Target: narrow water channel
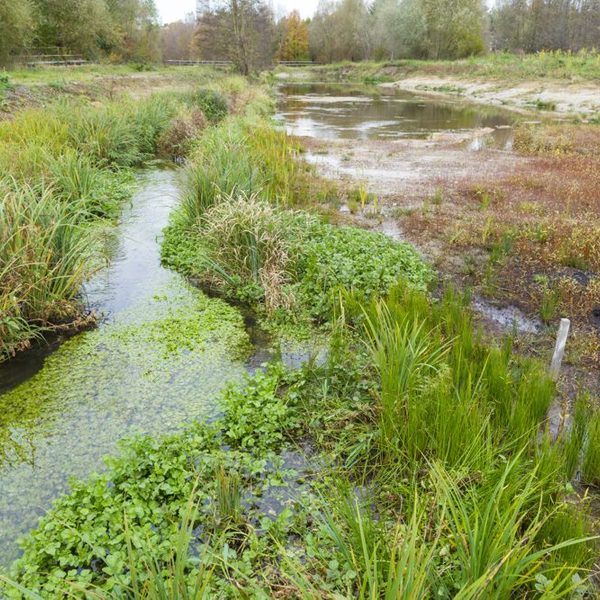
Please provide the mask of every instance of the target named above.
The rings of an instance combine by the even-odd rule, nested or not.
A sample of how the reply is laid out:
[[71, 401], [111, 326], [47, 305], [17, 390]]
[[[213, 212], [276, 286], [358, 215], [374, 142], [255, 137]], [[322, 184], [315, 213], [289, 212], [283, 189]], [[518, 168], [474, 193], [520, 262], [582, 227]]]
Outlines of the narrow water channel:
[[[113, 261], [85, 287], [87, 303], [103, 316], [99, 327], [51, 347], [31, 352], [0, 367], [0, 568], [18, 556], [17, 538], [34, 527], [56, 497], [67, 490], [69, 477], [85, 477], [103, 468], [102, 457], [118, 450], [118, 440], [136, 433], [159, 434], [172, 431], [191, 419], [209, 417], [219, 412], [216, 399], [224, 385], [271, 356], [262, 348], [248, 361], [250, 342], [241, 313], [220, 300], [209, 298], [178, 275], [160, 267], [160, 234], [177, 202], [176, 172], [169, 170], [155, 170], [140, 176], [139, 190], [125, 209], [113, 239]], [[437, 131], [490, 127], [501, 136], [509, 121], [506, 116], [441, 104], [411, 95], [369, 93], [325, 86], [290, 86], [280, 89], [280, 116], [291, 133], [323, 138], [372, 139], [391, 137], [423, 137]], [[300, 364], [306, 356], [290, 353], [289, 364]]]
[[0, 373], [6, 390], [0, 396], [0, 564], [5, 566], [18, 555], [17, 537], [34, 527], [54, 499], [67, 489], [69, 476], [86, 477], [103, 467], [102, 457], [116, 451], [118, 439], [138, 433], [161, 434], [175, 429], [188, 420], [214, 415], [218, 409], [215, 400], [226, 382], [238, 379], [245, 371], [249, 340], [240, 312], [219, 300], [209, 298], [174, 273], [160, 267], [159, 237], [177, 200], [176, 175], [172, 170], [155, 170], [141, 176], [138, 191], [124, 212], [114, 237], [114, 258], [110, 266], [89, 283], [85, 290], [90, 304], [105, 317], [97, 328], [65, 341], [52, 354], [34, 353], [5, 366]]

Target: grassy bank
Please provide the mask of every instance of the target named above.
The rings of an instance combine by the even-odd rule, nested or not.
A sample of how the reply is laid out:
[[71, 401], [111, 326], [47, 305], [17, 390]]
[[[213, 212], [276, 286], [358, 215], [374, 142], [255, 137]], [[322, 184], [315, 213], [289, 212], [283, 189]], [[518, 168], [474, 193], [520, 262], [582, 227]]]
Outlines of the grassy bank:
[[593, 596], [591, 578], [598, 546], [592, 532], [587, 487], [597, 485], [598, 414], [588, 396], [578, 398], [572, 426], [553, 440], [546, 417], [557, 392], [543, 365], [515, 354], [510, 337], [490, 346], [474, 325], [467, 298], [448, 288], [433, 298], [427, 291], [432, 271], [411, 247], [357, 228], [333, 228], [311, 204], [325, 189], [298, 160], [298, 147], [266, 121], [264, 102], [250, 103], [237, 117], [215, 118], [215, 126], [193, 144], [183, 182], [181, 206], [164, 238], [163, 261], [227, 297], [250, 304], [271, 321], [327, 324], [330, 342], [327, 359], [290, 372], [277, 362], [221, 396], [222, 417], [161, 439], [143, 437], [123, 442], [121, 456], [109, 460], [107, 474], [73, 484], [71, 493], [61, 498], [23, 543], [24, 555], [12, 566], [8, 597], [26, 598], [26, 589], [40, 597], [159, 598], [561, 598]]
[[[504, 82], [513, 82], [539, 80], [578, 80], [591, 82], [600, 80], [600, 54], [595, 51], [582, 51], [578, 53], [569, 53], [555, 51], [523, 55], [504, 53], [493, 54], [461, 60], [443, 61], [397, 60], [382, 62], [339, 63], [312, 67], [306, 70], [287, 70], [292, 76], [297, 72], [314, 81], [348, 81], [366, 83], [381, 83], [392, 82], [415, 76], [447, 77]], [[281, 67], [280, 71], [287, 71]]]
[[59, 99], [73, 98], [83, 98], [93, 101], [102, 102], [116, 98], [124, 94], [132, 95], [137, 98], [145, 98], [157, 92], [169, 92], [180, 93], [198, 85], [205, 85], [212, 81], [222, 79], [228, 76], [226, 71], [216, 72], [212, 68], [192, 67], [165, 68], [161, 66], [139, 65], [110, 65], [94, 64], [77, 67], [44, 67], [3, 70], [0, 74], [0, 120], [10, 120], [16, 112], [26, 108], [43, 107]]
[[[125, 95], [115, 99], [92, 103], [85, 99], [62, 99], [43, 109], [20, 110], [11, 120], [0, 123], [0, 192], [2, 199], [0, 214], [0, 361], [28, 347], [32, 340], [51, 332], [80, 326], [90, 321], [84, 316], [79, 296], [82, 284], [102, 264], [101, 226], [117, 218], [122, 201], [129, 196], [133, 183], [133, 170], [156, 158], [177, 159], [188, 153], [190, 142], [211, 122], [215, 110], [235, 110], [238, 103], [243, 103], [247, 85], [242, 80], [231, 78], [216, 84], [221, 91], [189, 87], [188, 91], [155, 95], [141, 100]], [[206, 83], [203, 74], [196, 83]]]
[[331, 322], [340, 289], [350, 289], [368, 297], [386, 292], [400, 277], [423, 289], [432, 279], [432, 273], [410, 246], [393, 242], [384, 236], [352, 228], [337, 228], [305, 209], [330, 192], [299, 158], [300, 148], [283, 133], [275, 130], [263, 116], [249, 115], [226, 120], [202, 139], [191, 156], [184, 177], [182, 204], [165, 236], [163, 251], [164, 263], [230, 299], [246, 303], [263, 316], [266, 324], [294, 322], [299, 325]]
[[[73, 492], [60, 500], [23, 544], [25, 554], [13, 567], [12, 576], [23, 588], [9, 587], [9, 597], [21, 598], [26, 587], [42, 597], [55, 597], [67, 589], [76, 596], [90, 594], [100, 598], [284, 597], [303, 598], [426, 598], [578, 597], [593, 592], [587, 581], [594, 558], [595, 543], [590, 538], [585, 497], [577, 495], [569, 482], [579, 467], [594, 459], [593, 433], [586, 433], [590, 407], [582, 397], [574, 430], [553, 444], [542, 426], [555, 389], [537, 363], [513, 357], [509, 340], [500, 349], [484, 346], [474, 329], [464, 300], [451, 292], [438, 302], [400, 285], [383, 298], [364, 303], [349, 295], [344, 299], [345, 319], [339, 325], [328, 363], [289, 373], [276, 364], [222, 397], [223, 418], [160, 440], [141, 438], [123, 443], [121, 458], [110, 459], [108, 475], [73, 484]], [[299, 451], [309, 439], [312, 451], [307, 463]], [[583, 467], [586, 484], [596, 481]]]

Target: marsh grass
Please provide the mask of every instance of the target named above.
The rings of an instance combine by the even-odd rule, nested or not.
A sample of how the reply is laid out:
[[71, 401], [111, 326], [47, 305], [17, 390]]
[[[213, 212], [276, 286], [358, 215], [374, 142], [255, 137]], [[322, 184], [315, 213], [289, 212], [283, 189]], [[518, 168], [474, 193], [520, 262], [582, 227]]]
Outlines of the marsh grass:
[[[425, 323], [407, 316], [403, 307], [390, 303], [376, 302], [369, 313], [365, 313], [368, 341], [381, 383], [380, 401], [381, 407], [381, 441], [383, 449], [396, 453], [398, 449], [397, 444], [399, 436], [413, 437], [415, 433], [413, 423], [422, 421], [422, 415], [417, 414], [423, 407], [420, 398], [423, 387], [427, 381], [440, 376], [444, 357], [447, 348], [433, 330], [427, 329]], [[407, 439], [400, 441], [400, 447], [408, 447], [410, 443]]]
[[41, 333], [53, 324], [72, 319], [78, 312], [77, 296], [82, 284], [94, 269], [96, 244], [94, 238], [81, 223], [83, 215], [71, 205], [62, 202], [49, 188], [18, 185], [14, 180], [4, 180], [0, 185], [3, 201], [0, 207], [0, 302], [2, 309], [0, 323], [0, 351], [6, 356], [27, 345], [28, 339]]
[[29, 342], [54, 326], [76, 321], [81, 315], [82, 305], [76, 300], [81, 287], [100, 262], [93, 224], [102, 219], [116, 219], [124, 199], [130, 196], [133, 188], [132, 168], [140, 166], [158, 154], [160, 142], [177, 115], [199, 112], [198, 99], [181, 94], [157, 95], [139, 101], [126, 97], [94, 104], [84, 100], [60, 100], [43, 109], [27, 109], [15, 115], [14, 119], [0, 123], [0, 167], [5, 178], [0, 187], [0, 361], [28, 346]]
[[[356, 574], [354, 585], [347, 590], [347, 594], [360, 599], [382, 598], [389, 600], [400, 598], [424, 598], [432, 593], [432, 566], [439, 547], [435, 532], [428, 532], [427, 516], [417, 497], [413, 501], [414, 506], [406, 523], [399, 522], [390, 530], [373, 512], [372, 507], [352, 493], [352, 486], [343, 480], [337, 482], [339, 492], [326, 500], [328, 505], [321, 517], [324, 529], [337, 554]], [[310, 597], [319, 590], [310, 590], [309, 577], [303, 576], [300, 586], [304, 592], [303, 597]]]
[[294, 160], [299, 148], [284, 133], [275, 130], [264, 120], [238, 117], [230, 119], [207, 132], [191, 158], [184, 177], [182, 206], [190, 224], [198, 222], [206, 211], [218, 202], [220, 198], [238, 194], [255, 195], [275, 204], [293, 206], [303, 204], [309, 186], [306, 167]]
[[587, 438], [584, 453], [582, 467], [582, 478], [585, 483], [591, 484], [596, 486], [600, 486], [600, 410], [596, 409], [589, 419], [587, 429]]
[[[393, 456], [400, 452], [419, 462], [423, 457], [435, 457], [456, 465], [466, 457], [487, 460], [495, 445], [517, 443], [530, 438], [544, 420], [555, 392], [554, 383], [534, 361], [514, 358], [509, 337], [502, 347], [485, 347], [476, 332], [465, 304], [469, 298], [460, 298], [453, 289], [432, 307], [423, 292], [401, 286], [393, 289], [387, 298], [378, 299], [363, 307], [365, 340], [378, 374], [381, 388], [378, 396], [380, 420], [380, 441], [383, 452]], [[350, 301], [349, 310], [356, 315], [356, 308]]]

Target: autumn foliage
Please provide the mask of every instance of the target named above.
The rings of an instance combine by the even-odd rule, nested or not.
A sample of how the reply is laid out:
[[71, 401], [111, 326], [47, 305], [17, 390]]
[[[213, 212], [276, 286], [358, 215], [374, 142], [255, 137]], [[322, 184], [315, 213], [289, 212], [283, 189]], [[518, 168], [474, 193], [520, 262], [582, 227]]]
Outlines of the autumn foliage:
[[282, 24], [283, 32], [283, 36], [277, 52], [277, 59], [281, 61], [289, 61], [306, 60], [309, 56], [309, 32], [307, 24], [302, 19], [298, 11], [293, 11], [288, 17], [284, 19]]

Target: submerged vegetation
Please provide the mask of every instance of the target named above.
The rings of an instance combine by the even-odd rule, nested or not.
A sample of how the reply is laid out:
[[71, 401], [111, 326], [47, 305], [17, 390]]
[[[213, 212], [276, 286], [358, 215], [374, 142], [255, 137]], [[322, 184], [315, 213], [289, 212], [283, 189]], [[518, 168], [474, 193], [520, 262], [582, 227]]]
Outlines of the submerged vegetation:
[[[575, 403], [572, 425], [553, 432], [548, 415], [558, 390], [541, 361], [517, 354], [511, 336], [492, 344], [473, 321], [469, 295], [441, 285], [432, 294], [433, 270], [412, 246], [356, 227], [332, 225], [314, 205], [323, 189], [301, 157], [301, 148], [268, 120], [270, 101], [233, 80], [219, 88], [229, 101], [214, 91], [131, 104], [127, 119], [120, 121], [122, 105], [82, 110], [81, 120], [63, 123], [60, 110], [42, 128], [39, 139], [58, 140], [55, 154], [65, 161], [86, 161], [60, 171], [66, 181], [90, 168], [92, 182], [113, 173], [125, 178], [133, 166], [161, 153], [188, 159], [181, 173], [181, 200], [163, 237], [162, 263], [228, 299], [251, 306], [273, 330], [298, 323], [311, 332], [324, 325], [329, 339], [327, 356], [292, 370], [275, 361], [221, 393], [218, 416], [198, 420], [167, 436], [140, 436], [122, 441], [119, 456], [107, 459], [105, 473], [76, 481], [21, 542], [23, 553], [0, 580], [0, 592], [11, 598], [72, 596], [106, 598], [445, 598], [592, 598], [598, 545], [592, 522], [588, 488], [599, 483], [600, 420], [593, 400], [583, 395]], [[25, 328], [72, 319], [78, 291], [98, 257], [94, 237], [99, 221], [115, 217], [103, 204], [107, 196], [64, 184], [53, 169], [26, 160], [15, 162], [2, 215], [11, 226], [4, 257], [16, 255], [23, 272], [10, 268], [0, 273], [21, 296], [12, 309]], [[152, 324], [114, 332], [176, 355], [184, 365], [200, 353], [211, 334], [221, 336], [223, 352], [236, 355], [246, 348], [239, 311], [199, 294], [203, 316], [185, 306]], [[496, 263], [512, 250], [513, 237], [494, 240]], [[497, 200], [495, 194], [477, 194], [477, 210], [484, 214]], [[21, 149], [18, 120], [7, 125], [5, 137]], [[140, 349], [137, 358], [150, 382], [156, 368]], [[206, 392], [186, 380], [201, 406]], [[21, 257], [36, 257], [37, 243], [49, 252], [30, 262]], [[553, 312], [549, 296], [543, 313], [550, 321]], [[41, 296], [28, 283], [45, 284]], [[39, 170], [25, 176], [16, 167]], [[24, 385], [12, 397], [28, 393]]]

